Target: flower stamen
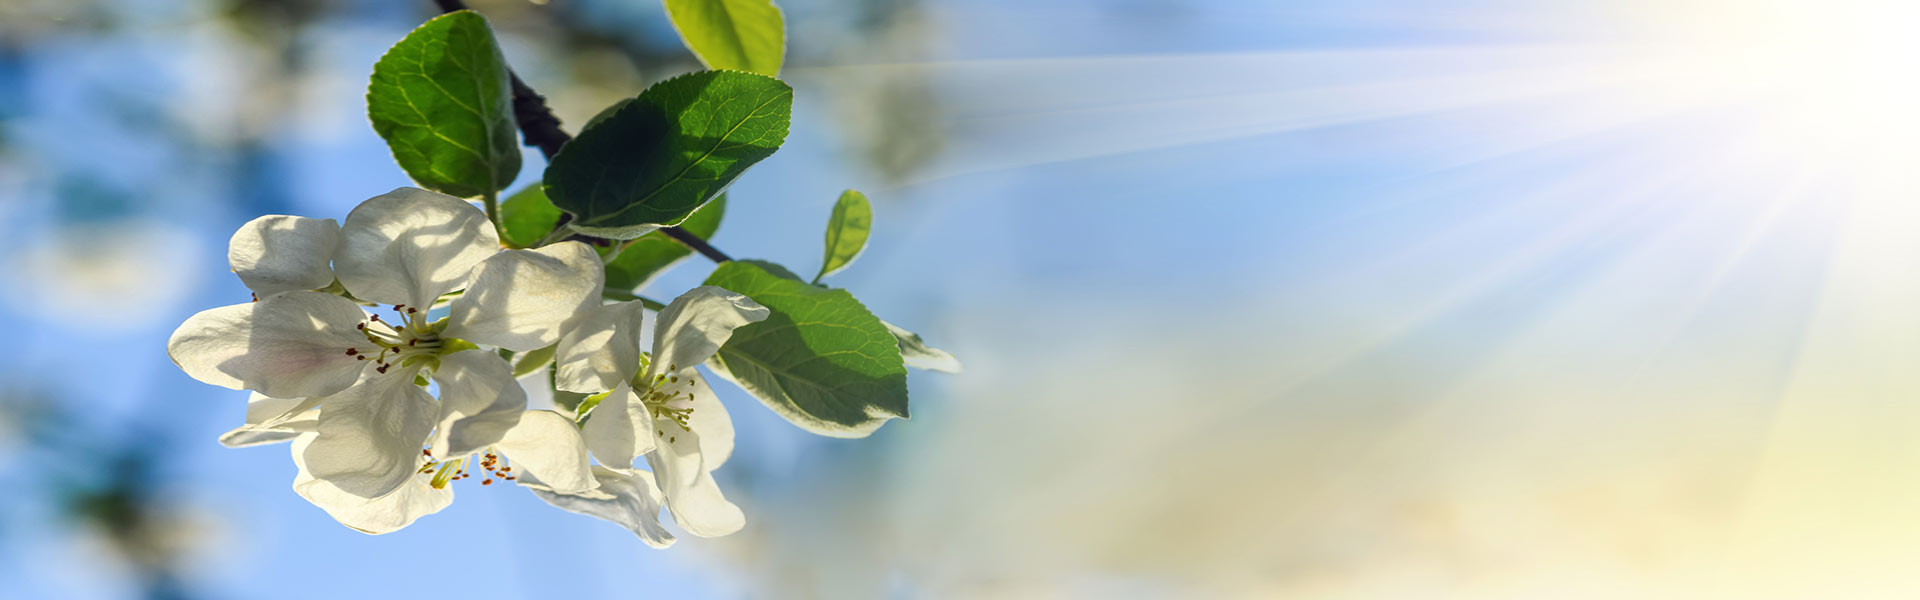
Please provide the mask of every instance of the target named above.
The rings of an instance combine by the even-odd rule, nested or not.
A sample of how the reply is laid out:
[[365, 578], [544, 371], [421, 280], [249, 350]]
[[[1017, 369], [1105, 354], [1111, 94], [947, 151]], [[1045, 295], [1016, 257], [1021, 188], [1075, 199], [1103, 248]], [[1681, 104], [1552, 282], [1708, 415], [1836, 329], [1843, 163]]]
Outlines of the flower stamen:
[[[449, 482], [456, 478], [465, 474], [465, 467], [467, 459], [463, 458], [456, 461], [441, 462], [429, 485], [435, 489], [444, 489]], [[428, 467], [423, 467], [423, 471]]]
[[[417, 357], [429, 357], [437, 355], [445, 345], [435, 329], [417, 308], [395, 304], [394, 309], [401, 319], [396, 325], [382, 320], [378, 314], [370, 314], [364, 322], [358, 323], [356, 327], [371, 345], [380, 350], [370, 358], [380, 365], [375, 371], [384, 374], [394, 366], [414, 364], [408, 360]], [[349, 348], [346, 354], [368, 360], [366, 352], [356, 348]]]

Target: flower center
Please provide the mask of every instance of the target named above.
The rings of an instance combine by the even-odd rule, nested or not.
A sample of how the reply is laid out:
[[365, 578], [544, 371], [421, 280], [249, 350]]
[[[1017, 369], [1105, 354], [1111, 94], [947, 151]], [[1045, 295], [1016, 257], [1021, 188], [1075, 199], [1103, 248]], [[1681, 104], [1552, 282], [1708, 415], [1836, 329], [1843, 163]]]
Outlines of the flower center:
[[395, 365], [410, 366], [422, 360], [438, 356], [445, 342], [439, 337], [439, 329], [429, 322], [426, 315], [417, 308], [403, 305], [395, 305], [394, 310], [400, 319], [396, 325], [382, 320], [378, 314], [371, 314], [366, 321], [356, 325], [370, 343], [380, 349], [371, 355], [359, 348], [346, 349], [346, 355], [356, 356], [361, 360], [373, 360], [379, 365], [377, 372], [385, 373]]
[[[466, 468], [472, 457], [467, 456], [456, 459], [441, 461], [434, 459], [429, 449], [422, 449], [423, 464], [415, 473], [425, 476], [432, 476], [427, 483], [435, 489], [444, 489], [449, 483], [471, 477]], [[491, 485], [496, 478], [508, 481], [517, 480], [504, 456], [487, 451], [479, 461], [482, 469], [487, 473], [480, 485]]]
[[[692, 377], [683, 378], [676, 374], [677, 370], [676, 365], [669, 365], [668, 373], [656, 375], [651, 381], [635, 382], [634, 389], [646, 391], [640, 393], [641, 401], [655, 417], [669, 419], [684, 429], [691, 431], [690, 418], [693, 412], [692, 402], [695, 383]], [[656, 430], [657, 435], [665, 436], [665, 432]], [[683, 402], [677, 407], [674, 402]]]

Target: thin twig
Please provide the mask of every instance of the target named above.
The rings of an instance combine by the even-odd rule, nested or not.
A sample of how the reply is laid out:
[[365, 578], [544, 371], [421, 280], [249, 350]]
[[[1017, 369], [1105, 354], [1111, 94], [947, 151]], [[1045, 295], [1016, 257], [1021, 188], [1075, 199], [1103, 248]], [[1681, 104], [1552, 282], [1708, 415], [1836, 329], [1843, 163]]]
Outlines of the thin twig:
[[717, 263], [723, 263], [731, 260], [729, 256], [709, 244], [698, 236], [679, 227], [668, 227], [660, 229], [663, 234], [688, 247]]
[[[550, 110], [543, 97], [509, 70], [510, 84], [512, 89], [514, 116], [527, 145], [537, 147], [550, 161], [572, 137], [561, 128], [561, 122]], [[457, 2], [460, 0], [439, 0]]]
[[[538, 148], [550, 162], [572, 137], [561, 127], [561, 123], [546, 104], [545, 98], [525, 83], [509, 67], [508, 72], [512, 91], [514, 116], [526, 145]], [[659, 229], [663, 234], [717, 263], [730, 262], [731, 258], [700, 237], [676, 226]], [[442, 13], [469, 10], [462, 0], [433, 0]], [[595, 245], [606, 245], [607, 240], [585, 236], [573, 237]], [[566, 227], [572, 216], [564, 213], [561, 220], [556, 226], [556, 230]]]

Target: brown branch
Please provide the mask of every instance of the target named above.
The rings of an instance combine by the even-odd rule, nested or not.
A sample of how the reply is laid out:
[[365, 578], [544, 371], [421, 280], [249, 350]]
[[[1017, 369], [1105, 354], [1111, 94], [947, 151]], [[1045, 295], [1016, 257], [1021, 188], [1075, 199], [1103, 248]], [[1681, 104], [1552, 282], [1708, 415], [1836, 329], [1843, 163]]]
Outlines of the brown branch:
[[[509, 67], [508, 72], [512, 94], [514, 116], [526, 146], [537, 147], [550, 162], [572, 137], [561, 127], [561, 123], [546, 104], [545, 98], [525, 83]], [[730, 257], [700, 237], [677, 226], [670, 226], [658, 230], [668, 237], [718, 263], [731, 261]], [[469, 10], [462, 0], [433, 0], [442, 13]], [[603, 246], [608, 240], [586, 236], [575, 236], [575, 239]], [[564, 213], [556, 228], [565, 226], [573, 215]]]
[[723, 263], [731, 260], [729, 256], [709, 244], [698, 236], [677, 226], [661, 228], [659, 231], [668, 237], [694, 250], [713, 261], [717, 263]]
[[561, 122], [549, 109], [543, 97], [509, 70], [510, 83], [512, 88], [514, 117], [523, 135], [526, 145], [539, 148], [544, 156], [551, 160], [572, 137], [561, 128]]

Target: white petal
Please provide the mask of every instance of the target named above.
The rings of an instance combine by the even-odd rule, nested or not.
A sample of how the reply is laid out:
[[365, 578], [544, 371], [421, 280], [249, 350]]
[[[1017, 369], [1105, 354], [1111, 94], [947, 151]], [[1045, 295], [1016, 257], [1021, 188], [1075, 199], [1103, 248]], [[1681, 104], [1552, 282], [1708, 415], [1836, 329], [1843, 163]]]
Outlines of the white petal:
[[663, 491], [669, 499], [695, 485], [700, 476], [710, 472], [704, 466], [699, 435], [668, 418], [657, 418], [652, 420], [652, 433], [654, 437], [655, 449], [645, 455]]
[[621, 382], [593, 409], [582, 431], [587, 446], [602, 464], [622, 469], [630, 468], [637, 457], [654, 448], [653, 417], [627, 382]]
[[219, 441], [225, 446], [236, 448], [290, 441], [298, 434], [315, 431], [317, 427], [317, 411], [313, 410], [320, 402], [320, 398], [290, 399], [271, 398], [254, 392], [249, 399], [245, 424], [220, 436]]
[[354, 327], [366, 316], [354, 302], [333, 295], [311, 292], [289, 292], [252, 303], [215, 308], [195, 314], [174, 331], [168, 343], [169, 356], [190, 376], [205, 383], [236, 389], [249, 389], [277, 398], [317, 397], [333, 394], [353, 384], [366, 363], [345, 352], [351, 347], [363, 353], [372, 346]]
[[564, 322], [597, 303], [602, 292], [604, 268], [597, 254], [590, 247], [578, 242], [566, 242], [532, 250], [507, 250], [487, 259], [475, 269], [465, 292], [452, 302], [445, 335], [520, 351], [529, 351], [556, 343]]
[[356, 298], [386, 304], [404, 304], [425, 309], [439, 296], [463, 286], [473, 266], [499, 250], [498, 235], [481, 210], [461, 199], [415, 188], [401, 188], [363, 202], [349, 214], [342, 228], [343, 240], [333, 266], [340, 281]]
[[689, 368], [682, 371], [678, 376], [692, 384], [688, 388], [692, 396], [691, 402], [687, 404], [692, 410], [689, 420], [691, 430], [697, 433], [702, 466], [705, 471], [711, 472], [723, 466], [730, 456], [734, 446], [735, 431], [724, 406], [696, 370]]
[[596, 466], [591, 469], [599, 485], [596, 489], [580, 494], [563, 494], [544, 489], [537, 484], [528, 486], [540, 498], [561, 509], [610, 521], [626, 527], [653, 548], [665, 548], [673, 544], [676, 539], [660, 524], [658, 516], [663, 500], [651, 474], [641, 470], [618, 470]]
[[324, 510], [342, 524], [367, 534], [382, 534], [403, 528], [422, 516], [437, 512], [450, 504], [453, 498], [452, 489], [434, 489], [426, 483], [424, 476], [377, 498], [366, 498], [346, 492], [324, 480], [316, 479], [308, 470], [303, 457], [316, 436], [304, 433], [293, 442], [292, 456], [299, 471], [293, 484], [296, 493]]
[[414, 383], [414, 369], [401, 369], [385, 374], [370, 374], [358, 384], [325, 400], [319, 418], [318, 437], [304, 454], [304, 459], [315, 478], [330, 482], [341, 490], [365, 498], [378, 498], [410, 481], [421, 463], [422, 448], [439, 415], [438, 407], [426, 390]]
[[289, 422], [290, 427], [272, 428], [265, 428], [249, 425], [236, 428], [221, 435], [217, 440], [223, 445], [230, 448], [241, 448], [279, 443], [292, 440], [301, 433], [311, 433], [318, 422], [312, 418]]
[[283, 420], [297, 413], [319, 405], [319, 400], [310, 398], [286, 399], [269, 397], [255, 392], [250, 393], [245, 415], [245, 423], [249, 425], [260, 425]]
[[[663, 495], [676, 523], [693, 535], [704, 537], [724, 536], [738, 531], [745, 525], [744, 515], [740, 508], [725, 498], [710, 473], [702, 471], [691, 481], [678, 486], [662, 482]], [[662, 453], [658, 451], [648, 456], [657, 476], [664, 479], [667, 475], [660, 473], [663, 460], [658, 458]]]
[[[670, 419], [655, 419], [656, 448], [646, 456], [661, 488], [676, 522], [690, 533], [704, 537], [722, 536], [738, 531], [744, 524], [744, 515], [738, 507], [725, 499], [704, 460], [701, 434], [682, 428]], [[732, 433], [730, 425], [725, 430], [729, 437]]]
[[522, 475], [530, 474], [540, 483], [557, 493], [576, 494], [593, 489], [597, 483], [590, 469], [589, 455], [580, 433], [572, 420], [556, 412], [545, 410], [528, 410], [495, 446], [506, 456], [509, 466]]
[[469, 455], [499, 441], [518, 422], [526, 404], [525, 393], [512, 376], [510, 364], [495, 352], [479, 349], [470, 349], [442, 356], [433, 377], [440, 390], [440, 414], [431, 447], [436, 458], [451, 459]]
[[591, 307], [564, 326], [555, 357], [554, 384], [558, 389], [580, 393], [595, 394], [610, 390], [620, 383], [629, 381], [637, 374], [644, 307], [638, 300]]
[[274, 294], [327, 287], [335, 280], [329, 263], [337, 252], [342, 238], [339, 225], [333, 219], [319, 219], [282, 215], [268, 215], [253, 220], [241, 226], [231, 238], [228, 256], [231, 268], [247, 287], [263, 298]]
[[691, 367], [705, 362], [730, 338], [735, 328], [766, 319], [770, 311], [743, 295], [712, 286], [701, 286], [688, 291], [671, 302], [658, 313], [654, 335], [652, 361], [647, 373], [649, 379], [654, 375]]

